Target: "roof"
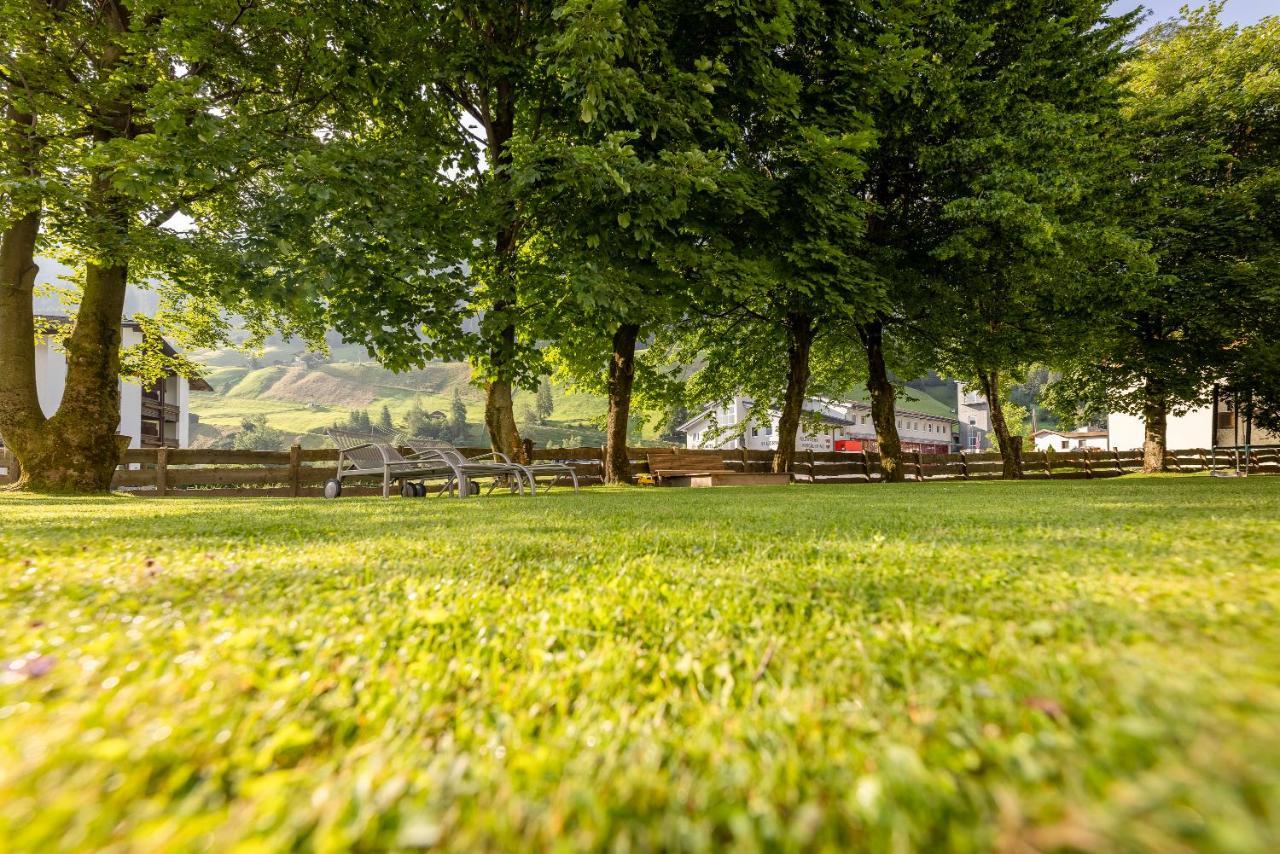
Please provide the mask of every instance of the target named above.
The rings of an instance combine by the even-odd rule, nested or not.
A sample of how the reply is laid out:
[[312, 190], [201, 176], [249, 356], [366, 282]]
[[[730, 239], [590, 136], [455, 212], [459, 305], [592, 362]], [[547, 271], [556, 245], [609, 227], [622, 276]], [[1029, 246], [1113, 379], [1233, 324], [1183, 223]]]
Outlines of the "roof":
[[[210, 392], [214, 390], [202, 376], [186, 377], [190, 391]], [[70, 318], [65, 315], [35, 314], [34, 317], [49, 324], [62, 325], [70, 323]], [[179, 355], [176, 349], [166, 339], [161, 339], [162, 351], [166, 356], [175, 357]], [[121, 327], [137, 331], [142, 331], [141, 325], [135, 321], [122, 320]]]
[[[919, 390], [909, 388], [904, 392], [899, 393], [895, 399], [895, 412], [900, 415], [913, 415], [957, 420], [954, 408]], [[843, 398], [844, 402], [870, 405], [870, 393], [863, 389], [859, 390]]]

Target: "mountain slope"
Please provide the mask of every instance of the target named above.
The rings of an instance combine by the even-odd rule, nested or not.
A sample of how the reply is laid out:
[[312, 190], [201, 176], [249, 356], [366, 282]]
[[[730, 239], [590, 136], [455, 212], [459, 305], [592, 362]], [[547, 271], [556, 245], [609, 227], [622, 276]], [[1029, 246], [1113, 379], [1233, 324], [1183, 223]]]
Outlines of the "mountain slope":
[[[263, 416], [269, 426], [302, 439], [305, 446], [324, 446], [323, 428], [346, 420], [354, 410], [366, 410], [375, 421], [384, 405], [398, 424], [417, 401], [426, 411], [450, 412], [455, 389], [465, 404], [470, 431], [468, 444], [487, 445], [483, 432], [484, 392], [470, 383], [470, 366], [459, 363], [431, 363], [422, 369], [395, 374], [370, 361], [343, 361], [311, 365], [299, 359], [255, 368], [244, 359], [231, 359], [220, 353], [213, 358], [196, 357], [209, 367], [205, 375], [214, 392], [191, 394], [191, 411], [199, 417], [201, 442], [208, 443], [220, 435], [238, 430], [246, 417]], [[522, 433], [539, 445], [600, 444], [604, 438], [600, 427], [607, 407], [603, 398], [553, 388], [554, 412], [546, 424], [521, 423]], [[518, 391], [514, 403], [518, 418], [535, 403], [533, 393]]]

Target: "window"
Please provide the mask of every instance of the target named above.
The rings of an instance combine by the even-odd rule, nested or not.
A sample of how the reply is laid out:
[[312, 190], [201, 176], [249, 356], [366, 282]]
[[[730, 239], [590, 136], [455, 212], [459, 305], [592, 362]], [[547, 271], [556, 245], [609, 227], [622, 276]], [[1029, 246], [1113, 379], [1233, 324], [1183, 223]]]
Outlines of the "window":
[[1061, 440], [1061, 449], [1068, 450], [1070, 446], [1069, 440]]
[[1220, 411], [1218, 414], [1218, 430], [1225, 430], [1233, 429], [1235, 425], [1235, 413], [1232, 411]]
[[766, 425], [764, 428], [764, 436], [771, 436], [773, 432], [773, 428], [772, 425]]
[[757, 437], [759, 434], [759, 428], [753, 425], [751, 432], [752, 437]]

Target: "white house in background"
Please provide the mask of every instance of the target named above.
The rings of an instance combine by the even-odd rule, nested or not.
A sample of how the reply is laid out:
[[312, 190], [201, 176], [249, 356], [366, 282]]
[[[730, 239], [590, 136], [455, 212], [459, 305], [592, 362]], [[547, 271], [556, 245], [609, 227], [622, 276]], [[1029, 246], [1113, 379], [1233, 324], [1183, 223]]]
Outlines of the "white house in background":
[[[1249, 421], [1247, 406], [1240, 405], [1228, 389], [1215, 394], [1212, 403], [1181, 414], [1168, 416], [1166, 430], [1166, 448], [1173, 450], [1220, 448], [1230, 448], [1247, 444], [1254, 446], [1280, 446], [1280, 434], [1272, 433]], [[1142, 417], [1113, 412], [1108, 418], [1108, 429], [1112, 449], [1119, 450], [1141, 449], [1144, 443], [1145, 423]]]
[[[685, 433], [687, 447], [693, 449], [720, 449], [775, 450], [778, 445], [779, 411], [756, 412], [752, 398], [737, 396], [726, 404], [708, 407], [677, 429]], [[861, 401], [844, 402], [809, 399], [804, 404], [806, 415], [796, 437], [796, 449], [819, 452], [840, 451], [875, 451], [878, 446], [869, 404]], [[906, 401], [895, 411], [904, 450], [926, 453], [948, 453], [956, 440], [956, 421], [935, 401], [937, 411], [912, 408]]]
[[978, 391], [966, 391], [962, 383], [954, 382], [954, 388], [958, 438], [953, 451], [976, 452], [991, 448], [991, 443], [988, 436], [991, 431], [990, 414], [990, 407], [987, 401]]
[[[152, 448], [156, 447], [185, 448], [189, 446], [190, 426], [189, 395], [191, 391], [213, 391], [203, 379], [192, 379], [171, 375], [152, 387], [144, 389], [139, 383], [123, 379], [119, 382], [121, 418], [118, 433], [130, 437], [130, 448]], [[36, 343], [35, 362], [38, 399], [44, 414], [49, 417], [58, 409], [66, 382], [67, 364], [64, 351], [47, 337]], [[122, 348], [136, 345], [142, 342], [142, 331], [137, 323], [125, 321], [122, 330]], [[44, 325], [69, 323], [67, 316], [39, 315]], [[163, 342], [166, 354], [174, 355], [175, 351], [168, 342]]]
[[1093, 449], [1110, 450], [1109, 431], [1099, 430], [1081, 430], [1071, 431], [1040, 429], [1033, 434], [1035, 451], [1063, 451], [1085, 449]]

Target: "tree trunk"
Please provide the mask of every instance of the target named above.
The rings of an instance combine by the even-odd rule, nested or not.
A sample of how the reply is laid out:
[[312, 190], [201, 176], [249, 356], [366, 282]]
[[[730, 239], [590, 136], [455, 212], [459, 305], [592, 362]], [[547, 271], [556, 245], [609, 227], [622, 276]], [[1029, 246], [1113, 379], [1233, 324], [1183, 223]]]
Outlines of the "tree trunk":
[[788, 351], [787, 385], [777, 432], [777, 448], [772, 459], [772, 471], [777, 474], [792, 472], [793, 468], [797, 434], [799, 429], [810, 376], [810, 355], [814, 334], [813, 318], [805, 314], [793, 313], [787, 317]]
[[640, 325], [625, 323], [619, 326], [613, 337], [612, 356], [608, 371], [607, 389], [608, 395], [608, 407], [604, 469], [605, 483], [621, 484], [630, 482], [630, 462], [627, 446], [631, 399], [635, 370], [634, 360], [636, 344]]
[[526, 462], [523, 447], [514, 416], [511, 381], [504, 379], [489, 381], [486, 387], [486, 400], [485, 421], [492, 449], [506, 455], [514, 461]]
[[1168, 407], [1167, 399], [1152, 382], [1147, 382], [1144, 392], [1143, 410], [1144, 424], [1143, 469], [1144, 473], [1157, 473], [1165, 470], [1165, 461]]
[[857, 327], [866, 356], [868, 368], [867, 388], [871, 399], [872, 418], [876, 433], [881, 463], [883, 482], [901, 483], [906, 479], [902, 463], [901, 443], [897, 428], [895, 404], [896, 392], [889, 378], [883, 350], [883, 321], [877, 320]]
[[[33, 316], [33, 288], [38, 268], [34, 261], [34, 249], [39, 229], [39, 210], [29, 212], [14, 223], [0, 237], [0, 436], [16, 453], [41, 430], [45, 421], [38, 399], [35, 368], [35, 330]], [[25, 484], [25, 465], [19, 485]]]
[[22, 444], [13, 446], [22, 466], [25, 485], [33, 490], [56, 492], [108, 492], [125, 443], [117, 434], [121, 416], [119, 375], [122, 316], [128, 269], [123, 264], [105, 267], [90, 264], [74, 329], [66, 342], [67, 373], [63, 395], [58, 409], [41, 430], [22, 438]]
[[1023, 437], [1012, 435], [1004, 415], [999, 393], [999, 371], [979, 371], [979, 381], [989, 406], [992, 428], [996, 435], [1002, 459], [1002, 478], [1012, 480], [1023, 478], [1022, 459], [1022, 451]]
[[[487, 387], [485, 420], [492, 448], [515, 461], [527, 463], [513, 408], [512, 385], [516, 370], [516, 314], [519, 294], [516, 285], [520, 223], [514, 199], [506, 198], [504, 220], [498, 230], [495, 243], [495, 298], [492, 313], [499, 326], [497, 343], [489, 349], [490, 365], [493, 376]], [[513, 138], [516, 108], [515, 89], [508, 81], [502, 81], [495, 88], [496, 95], [493, 116], [486, 129], [490, 166], [494, 180], [509, 196], [511, 183], [510, 169], [512, 158], [510, 143]]]

